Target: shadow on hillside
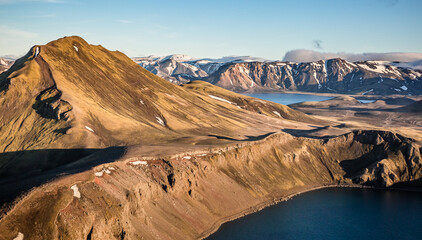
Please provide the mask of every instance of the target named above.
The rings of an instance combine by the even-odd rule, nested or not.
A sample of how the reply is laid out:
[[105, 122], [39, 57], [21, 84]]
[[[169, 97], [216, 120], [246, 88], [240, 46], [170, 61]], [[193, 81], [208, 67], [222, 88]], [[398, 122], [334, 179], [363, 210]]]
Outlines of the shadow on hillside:
[[[5, 153], [0, 153], [0, 168], [3, 172], [6, 160], [14, 159], [18, 165], [16, 169], [21, 171], [11, 171], [10, 174], [2, 174], [0, 177], [0, 207], [11, 202], [19, 196], [33, 188], [44, 184], [52, 180], [60, 177], [85, 171], [93, 167], [98, 165], [115, 161], [121, 157], [125, 152], [126, 147], [112, 147], [104, 149], [52, 149], [34, 150]], [[13, 169], [13, 163], [7, 163], [9, 169]], [[45, 159], [48, 159], [47, 164], [46, 163]]]
[[306, 130], [300, 129], [282, 129], [282, 131], [296, 137], [304, 137], [314, 139], [327, 139], [336, 137], [339, 135], [329, 135], [319, 136], [311, 135], [318, 132], [329, 128], [329, 126], [324, 126], [322, 127], [317, 127], [313, 129]]
[[220, 139], [232, 141], [255, 141], [263, 139], [272, 134], [276, 132], [270, 132], [265, 134], [256, 136], [244, 136], [247, 138], [243, 139], [237, 139], [229, 137], [217, 135], [212, 135], [214, 134], [207, 135], [210, 137], [217, 137], [215, 138]]
[[354, 159], [350, 159], [341, 161], [340, 165], [345, 172], [345, 177], [354, 179], [353, 178], [366, 168], [367, 168], [383, 159], [388, 157], [388, 155], [384, 148], [381, 146], [375, 146], [372, 150]]

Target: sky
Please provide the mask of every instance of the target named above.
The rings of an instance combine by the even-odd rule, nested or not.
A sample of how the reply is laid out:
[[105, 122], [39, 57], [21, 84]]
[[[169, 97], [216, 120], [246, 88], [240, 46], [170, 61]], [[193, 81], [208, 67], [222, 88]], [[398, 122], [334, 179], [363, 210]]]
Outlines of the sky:
[[303, 49], [319, 52], [334, 53], [366, 53], [409, 52], [422, 53], [422, 13], [422, 0], [320, 0], [316, 1], [308, 0], [283, 1], [279, 0], [231, 0], [196, 0], [192, 1], [158, 0], [117, 1], [99, 0], [0, 0], [0, 56], [12, 54], [19, 56], [24, 55], [32, 45], [44, 44], [64, 36], [77, 35], [82, 37], [90, 43], [103, 46], [111, 50], [118, 50], [131, 57], [153, 55], [186, 54], [196, 58], [209, 57], [214, 58], [231, 55], [260, 57], [280, 61], [289, 51]]

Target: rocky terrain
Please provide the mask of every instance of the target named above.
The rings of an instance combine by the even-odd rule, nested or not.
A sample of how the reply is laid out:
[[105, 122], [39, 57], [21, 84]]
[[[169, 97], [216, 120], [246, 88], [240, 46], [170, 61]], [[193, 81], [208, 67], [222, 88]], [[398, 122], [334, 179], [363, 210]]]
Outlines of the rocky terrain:
[[[412, 140], [390, 132], [374, 131], [356, 131], [331, 139], [315, 139], [295, 137], [285, 133], [276, 134], [259, 141], [242, 143], [240, 142], [217, 148], [192, 147], [186, 152], [155, 150], [135, 146], [128, 148], [121, 157], [110, 159], [109, 163], [96, 166], [91, 170], [64, 177], [34, 189], [19, 201], [0, 221], [0, 230], [4, 239], [11, 239], [21, 234], [30, 239], [195, 239], [205, 237], [213, 231], [223, 222], [261, 208], [266, 205], [276, 202], [292, 194], [318, 187], [325, 186], [356, 183], [371, 186], [388, 187], [400, 182], [412, 182], [421, 178], [421, 147]], [[72, 166], [82, 165], [103, 156], [94, 154], [77, 162]], [[146, 152], [155, 153], [149, 156]]]
[[[385, 113], [392, 118], [382, 126], [368, 113], [368, 123], [358, 113], [355, 118], [339, 119], [344, 107], [358, 112], [355, 106], [360, 104], [355, 98], [345, 97], [323, 102], [320, 109], [307, 102], [290, 107], [241, 95], [202, 81], [194, 81], [180, 86], [171, 83], [147, 71], [122, 53], [109, 51], [101, 46], [92, 46], [79, 37], [66, 37], [43, 45], [36, 45], [7, 71], [0, 74], [0, 203], [3, 207], [0, 219], [0, 239], [193, 239], [204, 238], [217, 229], [221, 223], [257, 210], [301, 192], [325, 186], [420, 187], [422, 174], [421, 149], [421, 136], [419, 128], [395, 127], [391, 124], [397, 115]], [[406, 113], [406, 119], [418, 123], [417, 110], [420, 99], [395, 99], [400, 105], [393, 111]], [[243, 61], [238, 65], [253, 64]]]
[[164, 58], [138, 58], [134, 59], [137, 63], [152, 72], [174, 83], [179, 84], [194, 80], [202, 80], [227, 89], [238, 92], [277, 91], [303, 91], [308, 92], [377, 95], [389, 95], [393, 94], [406, 95], [422, 95], [422, 71], [416, 67], [418, 63], [406, 63], [379, 61], [372, 61], [350, 62], [339, 58], [314, 62], [295, 63], [289, 62], [254, 61], [253, 59], [237, 59], [225, 62], [198, 60], [193, 60], [186, 56], [182, 58], [174, 58], [172, 55]]

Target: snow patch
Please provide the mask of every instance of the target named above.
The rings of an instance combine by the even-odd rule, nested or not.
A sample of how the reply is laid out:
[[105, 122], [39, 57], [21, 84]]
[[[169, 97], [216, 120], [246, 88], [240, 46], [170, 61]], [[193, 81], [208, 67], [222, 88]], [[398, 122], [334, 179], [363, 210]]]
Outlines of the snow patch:
[[394, 90], [398, 92], [401, 92], [401, 89], [399, 89], [395, 88]]
[[145, 104], [142, 99], [140, 99], [140, 103], [144, 105]]
[[384, 81], [381, 75], [379, 75], [380, 79], [378, 82], [379, 83], [383, 82]]
[[230, 104], [234, 104], [233, 103], [227, 100], [216, 96], [211, 95], [207, 95], [210, 97], [216, 100], [222, 101]]
[[23, 240], [24, 238], [24, 234], [20, 232], [19, 232], [17, 236], [18, 237], [16, 237], [12, 240]]
[[162, 125], [163, 126], [165, 126], [165, 124], [163, 120], [159, 117], [156, 117], [158, 123]]
[[72, 186], [71, 187], [72, 191], [73, 189], [73, 196], [77, 198], [80, 198], [81, 196], [81, 195], [78, 188], [76, 184]]
[[78, 51], [78, 47], [75, 45], [73, 45], [73, 49], [74, 48], [77, 53]]
[[316, 74], [316, 71], [313, 71], [313, 76], [316, 81], [318, 85], [318, 88], [319, 90], [322, 86], [319, 81]]
[[409, 89], [407, 87], [403, 85], [404, 86], [399, 87], [403, 90], [406, 91]]
[[104, 173], [109, 174], [111, 174], [111, 171], [117, 170], [113, 167], [107, 167], [109, 168], [104, 168], [100, 171], [99, 172], [95, 172], [95, 176], [100, 177], [102, 177]]
[[363, 93], [361, 94], [364, 95], [375, 90], [371, 89], [370, 90], [366, 91]]
[[87, 126], [85, 126], [86, 129], [94, 133], [94, 130], [91, 128]]
[[191, 156], [184, 156], [183, 159], [191, 159]]
[[140, 160], [132, 162], [129, 163], [136, 166], [137, 165], [148, 165], [147, 161], [143, 161]]
[[36, 47], [35, 52], [35, 56], [36, 58], [39, 54], [39, 47]]
[[279, 112], [275, 111], [273, 111], [273, 113], [280, 117], [282, 117]]

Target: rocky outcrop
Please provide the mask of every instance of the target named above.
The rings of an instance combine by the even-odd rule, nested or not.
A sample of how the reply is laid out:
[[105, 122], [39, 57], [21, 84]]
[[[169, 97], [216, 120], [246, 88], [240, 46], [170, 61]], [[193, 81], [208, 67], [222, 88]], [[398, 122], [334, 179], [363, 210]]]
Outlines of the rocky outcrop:
[[[390, 132], [374, 131], [356, 131], [331, 139], [311, 139], [294, 137], [284, 133], [272, 135], [262, 140], [215, 148], [198, 150], [160, 157], [133, 155], [130, 149], [119, 161], [97, 166], [92, 170], [57, 180], [32, 191], [0, 220], [0, 230], [6, 238], [12, 238], [20, 232], [34, 239], [84, 239], [88, 237], [96, 239], [194, 239], [207, 236], [223, 222], [259, 209], [292, 194], [317, 187], [340, 184], [349, 184], [365, 179], [359, 183], [374, 186], [387, 186], [396, 182], [409, 182], [421, 178], [420, 163], [420, 147], [413, 140]], [[79, 195], [75, 195], [71, 188], [77, 188]], [[91, 156], [89, 162], [96, 157]]]
[[356, 159], [343, 161], [340, 165], [344, 167], [347, 177], [351, 179], [354, 183], [380, 187], [388, 187], [400, 182], [412, 182], [421, 178], [422, 174], [421, 150], [419, 146], [412, 140], [391, 132], [375, 131], [356, 131], [354, 138], [355, 141], [371, 147], [371, 151], [367, 154], [363, 155]]
[[62, 93], [57, 88], [53, 87], [43, 91], [36, 97], [36, 101], [33, 107], [37, 112], [39, 114], [45, 118], [47, 118], [59, 120], [64, 119], [62, 120], [67, 120], [71, 117], [70, 112], [72, 110], [72, 106], [66, 101], [61, 98]]

